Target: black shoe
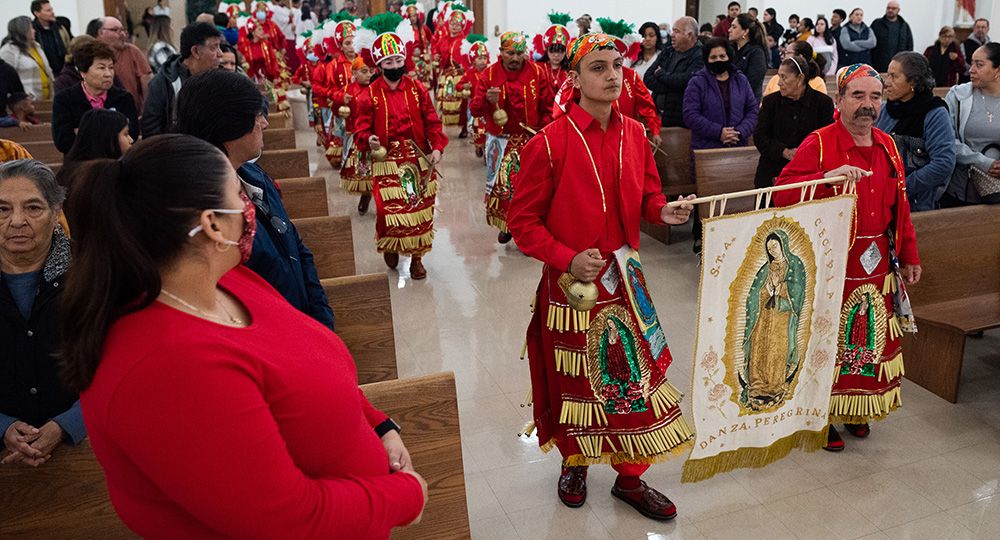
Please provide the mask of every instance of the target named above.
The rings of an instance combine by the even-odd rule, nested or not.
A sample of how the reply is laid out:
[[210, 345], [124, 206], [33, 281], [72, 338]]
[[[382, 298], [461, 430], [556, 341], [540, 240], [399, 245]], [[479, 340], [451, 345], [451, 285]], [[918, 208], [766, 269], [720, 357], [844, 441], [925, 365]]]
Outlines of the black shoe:
[[870, 433], [870, 426], [866, 423], [861, 424], [844, 424], [845, 429], [853, 436], [859, 438], [867, 438]]
[[701, 254], [702, 250], [702, 240], [700, 239], [696, 239], [693, 244], [692, 250], [693, 249], [694, 254]]
[[370, 203], [372, 199], [372, 195], [368, 193], [361, 195], [359, 203], [357, 208], [360, 215], [365, 215], [369, 208]]
[[498, 235], [498, 242], [501, 244], [505, 244], [509, 243], [512, 239], [512, 234], [508, 232], [500, 232]]
[[844, 450], [845, 445], [843, 440], [833, 425], [829, 425], [828, 440], [827, 445], [822, 449], [832, 452], [839, 452]]
[[468, 130], [465, 128], [463, 128], [460, 133], [459, 136], [460, 139], [463, 139], [468, 138], [469, 134], [468, 135]]

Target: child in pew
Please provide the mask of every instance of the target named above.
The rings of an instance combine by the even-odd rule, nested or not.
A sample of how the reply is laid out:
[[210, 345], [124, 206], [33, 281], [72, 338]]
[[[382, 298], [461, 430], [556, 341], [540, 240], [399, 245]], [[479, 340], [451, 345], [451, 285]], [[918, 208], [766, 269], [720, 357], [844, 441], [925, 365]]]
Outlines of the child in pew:
[[8, 98], [8, 106], [11, 114], [0, 118], [0, 128], [9, 127], [19, 127], [26, 131], [30, 125], [37, 125], [41, 123], [35, 115], [34, 99], [29, 95], [23, 92], [12, 93]]

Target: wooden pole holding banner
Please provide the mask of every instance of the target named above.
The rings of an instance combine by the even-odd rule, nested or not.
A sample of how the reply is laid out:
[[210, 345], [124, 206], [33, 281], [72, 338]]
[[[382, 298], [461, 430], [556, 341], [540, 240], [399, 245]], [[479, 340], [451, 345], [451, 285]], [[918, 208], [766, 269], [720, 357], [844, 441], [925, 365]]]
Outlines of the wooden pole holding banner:
[[[815, 193], [816, 186], [823, 184], [850, 184], [845, 192], [852, 192], [854, 185], [847, 176], [841, 175], [806, 182], [748, 190], [695, 198], [690, 200], [680, 200], [668, 202], [667, 207], [678, 207], [684, 204], [710, 204], [710, 217], [714, 217], [715, 202], [722, 201], [720, 213], [724, 214], [726, 200], [753, 196], [757, 197], [756, 208], [760, 207], [761, 197], [765, 197], [765, 202], [769, 203], [771, 193], [793, 189], [801, 189], [801, 200], [806, 200], [806, 192], [809, 191], [809, 199], [812, 199]], [[863, 171], [864, 176], [872, 176], [872, 171]]]

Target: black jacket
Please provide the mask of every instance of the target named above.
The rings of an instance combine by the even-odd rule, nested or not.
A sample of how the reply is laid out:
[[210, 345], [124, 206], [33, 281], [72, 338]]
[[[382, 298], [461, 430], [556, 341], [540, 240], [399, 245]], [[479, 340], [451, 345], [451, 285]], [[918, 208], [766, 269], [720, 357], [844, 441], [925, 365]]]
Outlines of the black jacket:
[[183, 63], [180, 54], [175, 54], [168, 59], [151, 81], [145, 98], [142, 119], [142, 132], [146, 137], [169, 132], [176, 119], [176, 96], [181, 86], [192, 74]]
[[61, 34], [61, 27], [57, 21], [50, 24], [49, 29], [45, 29], [36, 17], [32, 22], [36, 35], [36, 41], [41, 45], [53, 73], [57, 74], [62, 70], [67, 52], [66, 45]]
[[0, 281], [0, 351], [0, 413], [16, 418], [35, 426], [41, 426], [55, 416], [68, 410], [79, 397], [69, 392], [59, 383], [57, 362], [54, 356], [60, 347], [61, 331], [59, 297], [64, 284], [64, 275], [70, 265], [70, 244], [61, 228], [57, 227], [52, 248], [44, 266], [30, 316], [27, 320], [22, 316], [6, 284]]
[[762, 97], [763, 87], [763, 82], [767, 71], [768, 59], [768, 55], [764, 47], [756, 43], [748, 43], [740, 49], [736, 51], [733, 59], [732, 66], [743, 73], [747, 78], [756, 99], [759, 103]]
[[24, 92], [23, 85], [15, 68], [4, 61], [0, 58], [0, 113], [5, 116], [7, 115], [7, 101], [9, 94], [17, 92]]
[[651, 92], [662, 121], [664, 127], [686, 127], [683, 118], [683, 98], [686, 87], [693, 74], [703, 68], [702, 44], [697, 40], [692, 48], [684, 52], [678, 52], [671, 47], [665, 47], [658, 56], [656, 63], [649, 67], [644, 77], [644, 83]]
[[886, 72], [893, 56], [899, 52], [912, 51], [914, 47], [912, 32], [909, 25], [902, 17], [898, 15], [897, 20], [900, 26], [898, 39], [897, 43], [890, 43], [888, 26], [893, 23], [884, 17], [876, 19], [872, 22], [870, 27], [876, 38], [876, 46], [871, 52], [871, 66], [881, 73]]
[[[68, 152], [75, 140], [75, 131], [79, 126], [83, 114], [92, 109], [81, 85], [75, 85], [55, 95], [53, 103], [52, 131], [54, 143], [57, 149], [64, 154]], [[139, 136], [140, 128], [133, 98], [127, 91], [113, 86], [108, 90], [104, 108], [117, 111], [128, 117], [130, 134], [135, 141]]]
[[792, 100], [781, 96], [780, 92], [774, 92], [764, 97], [757, 124], [753, 136], [754, 143], [761, 154], [755, 176], [755, 188], [774, 186], [774, 180], [789, 162], [781, 154], [787, 148], [797, 148], [810, 133], [833, 122], [834, 105], [832, 99], [825, 94], [816, 91], [807, 84], [803, 96], [798, 100]]

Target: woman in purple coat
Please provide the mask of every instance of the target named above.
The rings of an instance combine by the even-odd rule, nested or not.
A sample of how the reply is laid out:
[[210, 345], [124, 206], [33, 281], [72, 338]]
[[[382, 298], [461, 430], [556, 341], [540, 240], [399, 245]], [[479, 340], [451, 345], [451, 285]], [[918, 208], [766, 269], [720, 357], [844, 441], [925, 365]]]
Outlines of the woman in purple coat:
[[701, 149], [746, 146], [757, 124], [758, 103], [745, 75], [732, 67], [733, 50], [729, 42], [720, 38], [713, 38], [707, 42], [703, 48], [705, 67], [693, 75], [684, 93], [683, 108], [684, 121], [691, 131], [691, 150]]

